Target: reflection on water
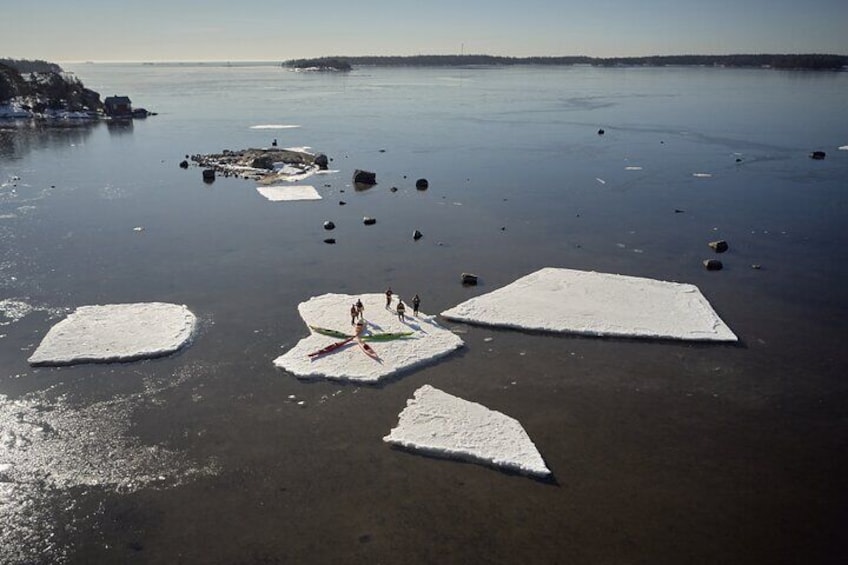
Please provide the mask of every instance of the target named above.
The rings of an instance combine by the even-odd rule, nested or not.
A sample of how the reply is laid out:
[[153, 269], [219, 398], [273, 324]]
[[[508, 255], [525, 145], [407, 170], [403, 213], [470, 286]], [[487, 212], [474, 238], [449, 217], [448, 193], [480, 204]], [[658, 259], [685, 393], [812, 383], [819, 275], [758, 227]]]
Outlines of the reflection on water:
[[34, 151], [83, 144], [95, 129], [102, 124], [98, 122], [83, 121], [66, 123], [48, 123], [30, 120], [22, 121], [0, 120], [0, 159], [11, 161], [21, 159], [26, 155]]

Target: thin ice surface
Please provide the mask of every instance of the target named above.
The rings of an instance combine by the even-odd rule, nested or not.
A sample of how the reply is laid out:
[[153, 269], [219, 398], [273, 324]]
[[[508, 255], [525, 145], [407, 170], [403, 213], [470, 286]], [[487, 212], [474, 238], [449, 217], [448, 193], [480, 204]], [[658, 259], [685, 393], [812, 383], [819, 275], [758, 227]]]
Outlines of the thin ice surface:
[[629, 276], [553, 268], [544, 268], [490, 293], [473, 298], [441, 314], [448, 319], [480, 324], [534, 330], [593, 335], [736, 342], [738, 338], [719, 317], [696, 286]]
[[479, 404], [462, 399], [444, 392], [429, 385], [424, 385], [416, 391], [399, 416], [398, 424], [383, 440], [388, 443], [433, 455], [479, 462], [535, 476], [545, 477], [551, 474], [542, 457], [524, 429], [517, 420]]
[[363, 382], [376, 382], [383, 378], [432, 362], [462, 346], [463, 342], [458, 336], [438, 325], [433, 317], [420, 313], [417, 317], [412, 315], [411, 305], [407, 304], [406, 322], [399, 321], [394, 308], [397, 304], [397, 298], [392, 300], [392, 309], [385, 308], [385, 296], [381, 294], [348, 295], [342, 294], [324, 294], [299, 304], [298, 311], [307, 325], [336, 330], [352, 335], [354, 330], [349, 313], [351, 305], [361, 298], [364, 305], [365, 333], [370, 334], [401, 332], [413, 332], [409, 338], [369, 343], [379, 358], [374, 359], [365, 354], [356, 342], [352, 341], [343, 347], [327, 354], [310, 358], [309, 353], [317, 351], [339, 339], [314, 333], [303, 339], [292, 349], [273, 361], [275, 365], [300, 377], [316, 377]]
[[261, 186], [257, 187], [257, 191], [268, 200], [273, 202], [284, 201], [319, 200], [322, 198], [317, 191], [314, 186], [304, 185], [298, 185], [294, 186]]
[[64, 398], [51, 399], [38, 392], [15, 400], [0, 394], [0, 563], [63, 563], [67, 548], [57, 545], [60, 523], [73, 520], [73, 513], [65, 514], [89, 488], [111, 492], [129, 493], [148, 488], [170, 488], [200, 477], [217, 473], [216, 463], [210, 461], [198, 467], [183, 454], [161, 445], [143, 443], [130, 434], [135, 411], [166, 389], [180, 384], [193, 376], [190, 372], [176, 374], [163, 387], [149, 386], [142, 392], [80, 407], [71, 406]]
[[33, 365], [54, 365], [101, 361], [122, 361], [161, 356], [176, 351], [189, 341], [197, 323], [195, 317], [185, 305], [152, 302], [146, 303], [83, 306], [78, 308], [66, 318], [52, 327], [28, 361]]

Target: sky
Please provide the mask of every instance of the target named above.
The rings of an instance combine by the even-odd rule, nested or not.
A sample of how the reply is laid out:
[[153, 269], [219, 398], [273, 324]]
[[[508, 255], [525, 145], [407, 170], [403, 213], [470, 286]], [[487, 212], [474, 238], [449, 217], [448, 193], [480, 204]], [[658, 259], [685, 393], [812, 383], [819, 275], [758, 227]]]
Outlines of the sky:
[[531, 56], [585, 55], [597, 57], [689, 54], [770, 53], [827, 53], [848, 55], [848, 0], [501, 0], [324, 0], [315, 3], [280, 0], [147, 0], [137, 3], [107, 0], [0, 0], [0, 57], [70, 61], [279, 61], [296, 58], [342, 55], [481, 54], [522, 57]]

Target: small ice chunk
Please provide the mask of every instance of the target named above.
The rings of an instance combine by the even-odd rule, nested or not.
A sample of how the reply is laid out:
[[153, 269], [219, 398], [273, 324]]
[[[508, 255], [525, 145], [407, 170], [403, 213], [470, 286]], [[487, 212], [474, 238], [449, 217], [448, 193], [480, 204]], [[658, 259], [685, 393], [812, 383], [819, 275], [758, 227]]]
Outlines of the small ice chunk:
[[711, 178], [712, 176], [712, 174], [708, 173], [693, 173], [692, 176], [698, 178]]
[[441, 314], [449, 320], [494, 326], [599, 336], [615, 336], [710, 341], [737, 342], [737, 337], [719, 317], [696, 286], [638, 277], [555, 268], [544, 268], [495, 291], [471, 299]]
[[191, 338], [196, 326], [196, 317], [186, 306], [159, 302], [82, 306], [52, 327], [28, 361], [32, 365], [60, 365], [90, 362], [125, 361], [166, 355], [183, 347]]
[[627, 166], [626, 165], [625, 170], [630, 171], [640, 171], [644, 169], [640, 166]]
[[276, 202], [285, 201], [320, 200], [322, 198], [314, 186], [304, 185], [298, 185], [294, 186], [261, 186], [257, 187], [257, 192], [270, 201]]
[[432, 455], [474, 461], [545, 478], [551, 474], [539, 452], [520, 423], [515, 419], [477, 403], [471, 402], [446, 393], [429, 385], [424, 385], [416, 391], [399, 416], [398, 425], [382, 440], [388, 443]]
[[848, 145], [844, 145], [839, 147], [838, 150], [848, 151]]
[[602, 185], [607, 183], [606, 182], [604, 179], [598, 177], [597, 176], [595, 180]]
[[274, 130], [291, 129], [300, 128], [300, 125], [288, 124], [260, 124], [251, 126], [250, 129], [265, 130]]

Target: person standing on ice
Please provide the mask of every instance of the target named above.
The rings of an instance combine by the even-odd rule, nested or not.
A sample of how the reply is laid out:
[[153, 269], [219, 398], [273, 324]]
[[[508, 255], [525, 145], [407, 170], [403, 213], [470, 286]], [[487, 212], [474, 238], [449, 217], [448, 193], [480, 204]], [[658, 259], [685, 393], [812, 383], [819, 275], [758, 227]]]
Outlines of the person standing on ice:
[[364, 306], [361, 300], [362, 299], [358, 299], [355, 305], [360, 321], [364, 320]]
[[399, 321], [404, 322], [405, 320], [405, 306], [400, 298], [398, 298], [397, 313]]
[[419, 295], [415, 294], [412, 300], [413, 310], [414, 316], [418, 316], [419, 312], [420, 300]]
[[386, 309], [390, 308], [393, 292], [390, 286], [385, 292], [386, 298]]
[[355, 303], [351, 306], [350, 310], [351, 320], [351, 325], [355, 325], [357, 316], [358, 316], [359, 312], [359, 311], [356, 304]]

